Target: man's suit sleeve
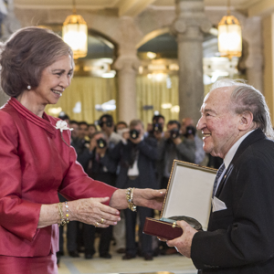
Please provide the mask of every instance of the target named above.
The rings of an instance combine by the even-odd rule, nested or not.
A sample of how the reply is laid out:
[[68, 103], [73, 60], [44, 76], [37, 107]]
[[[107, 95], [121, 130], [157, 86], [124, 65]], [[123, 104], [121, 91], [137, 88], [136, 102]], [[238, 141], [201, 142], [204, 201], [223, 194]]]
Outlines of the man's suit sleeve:
[[234, 174], [230, 176], [232, 181], [226, 183], [232, 183], [232, 189], [233, 197], [232, 201], [233, 205], [232, 211], [233, 215], [233, 223], [226, 229], [221, 229], [211, 232], [197, 232], [192, 240], [191, 257], [195, 266], [199, 269], [222, 267], [239, 267], [256, 263], [263, 263], [273, 257], [274, 251], [274, 235], [273, 231], [274, 223], [274, 204], [273, 199], [274, 187], [273, 180], [274, 176], [273, 161], [269, 161], [262, 152], [261, 155], [252, 156], [245, 160], [240, 166], [236, 166]]
[[146, 140], [142, 140], [137, 146], [141, 153], [151, 160], [157, 160], [157, 144], [156, 140], [150, 139], [144, 139]]

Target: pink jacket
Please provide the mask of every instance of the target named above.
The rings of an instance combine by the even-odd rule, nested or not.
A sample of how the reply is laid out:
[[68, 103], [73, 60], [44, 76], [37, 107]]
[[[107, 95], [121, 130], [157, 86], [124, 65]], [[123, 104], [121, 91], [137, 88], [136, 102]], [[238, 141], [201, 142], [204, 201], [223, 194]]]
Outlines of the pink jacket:
[[[41, 229], [37, 229], [41, 204], [50, 204], [59, 202], [57, 192], [59, 192], [69, 200], [92, 197], [111, 197], [116, 189], [110, 186], [92, 179], [87, 176], [80, 165], [76, 160], [76, 154], [74, 149], [66, 145], [62, 139], [60, 130], [54, 127], [58, 119], [49, 116], [44, 113], [43, 119], [35, 115], [23, 106], [16, 99], [12, 98], [0, 110], [0, 240], [0, 255], [23, 257], [45, 256], [58, 251], [58, 225], [53, 225]], [[70, 144], [70, 133], [67, 129], [62, 134], [67, 144]]]

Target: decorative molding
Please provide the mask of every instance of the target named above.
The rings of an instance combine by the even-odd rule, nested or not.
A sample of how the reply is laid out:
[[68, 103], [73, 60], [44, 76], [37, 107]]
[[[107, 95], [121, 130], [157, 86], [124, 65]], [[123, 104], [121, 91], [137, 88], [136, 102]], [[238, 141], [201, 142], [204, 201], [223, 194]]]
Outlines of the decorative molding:
[[177, 17], [173, 22], [171, 26], [171, 32], [178, 36], [179, 42], [184, 40], [193, 41], [197, 40], [201, 41], [202, 37], [202, 32], [208, 32], [212, 26], [210, 21], [207, 18], [204, 12], [204, 5], [203, 0], [194, 1], [186, 0], [176, 0], [176, 11]]

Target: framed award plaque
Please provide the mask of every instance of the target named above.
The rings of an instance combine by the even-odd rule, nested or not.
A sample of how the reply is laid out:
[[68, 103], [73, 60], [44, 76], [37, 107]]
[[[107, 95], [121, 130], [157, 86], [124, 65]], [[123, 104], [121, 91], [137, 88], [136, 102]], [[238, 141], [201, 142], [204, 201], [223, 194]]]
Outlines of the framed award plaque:
[[161, 213], [160, 219], [146, 218], [146, 220], [143, 233], [160, 237], [160, 238], [171, 239], [181, 236], [182, 232], [181, 228], [176, 226], [176, 220], [184, 220], [196, 229], [199, 230], [207, 230], [208, 221], [211, 209], [211, 205], [213, 186], [217, 170], [186, 162], [174, 160], [172, 169]]

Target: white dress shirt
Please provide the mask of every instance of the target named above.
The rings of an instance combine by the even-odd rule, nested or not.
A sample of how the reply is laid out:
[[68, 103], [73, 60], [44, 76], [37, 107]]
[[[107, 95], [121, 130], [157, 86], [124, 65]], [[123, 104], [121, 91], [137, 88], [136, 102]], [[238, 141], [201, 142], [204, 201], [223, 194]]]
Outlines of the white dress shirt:
[[227, 169], [236, 153], [240, 145], [246, 137], [254, 131], [255, 130], [252, 130], [248, 132], [239, 139], [234, 144], [230, 149], [223, 160], [223, 161], [225, 168], [223, 172], [219, 178], [216, 189], [214, 195], [216, 194], [217, 190], [222, 179]]

